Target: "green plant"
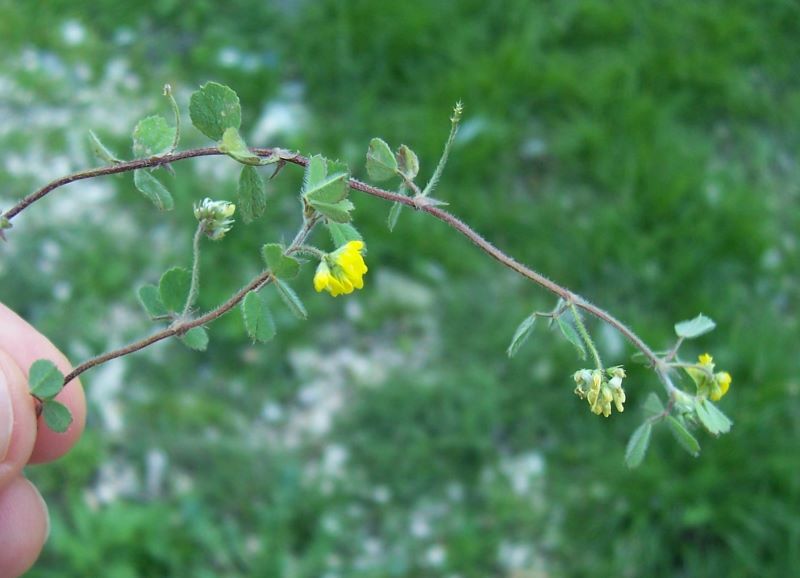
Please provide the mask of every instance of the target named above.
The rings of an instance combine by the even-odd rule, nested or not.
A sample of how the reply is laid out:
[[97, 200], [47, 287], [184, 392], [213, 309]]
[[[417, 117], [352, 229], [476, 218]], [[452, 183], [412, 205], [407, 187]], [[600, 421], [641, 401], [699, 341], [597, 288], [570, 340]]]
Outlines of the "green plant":
[[[179, 108], [168, 85], [164, 91], [174, 115], [174, 127], [161, 116], [146, 117], [133, 130], [133, 153], [141, 158], [124, 162], [90, 132], [93, 151], [110, 165], [69, 175], [45, 185], [0, 215], [0, 233], [11, 229], [14, 216], [65, 184], [110, 174], [133, 172], [135, 187], [161, 211], [175, 207], [171, 193], [153, 173], [185, 158], [225, 154], [241, 164], [237, 205], [243, 221], [249, 224], [263, 215], [267, 205], [264, 183], [256, 167], [273, 166], [273, 179], [287, 163], [306, 167], [300, 196], [301, 224], [290, 244], [268, 243], [261, 248], [265, 269], [216, 308], [202, 314], [194, 311], [200, 289], [200, 253], [203, 237], [219, 242], [234, 224], [235, 204], [207, 199], [193, 206], [198, 224], [194, 235], [191, 270], [175, 267], [165, 272], [157, 285], [147, 284], [139, 288], [139, 299], [152, 321], [168, 325], [146, 338], [89, 359], [63, 377], [53, 365], [40, 360], [31, 369], [31, 392], [51, 429], [65, 432], [70, 422], [66, 409], [54, 399], [61, 387], [93, 367], [140, 350], [162, 340], [175, 336], [192, 349], [204, 351], [210, 342], [206, 326], [239, 305], [247, 334], [255, 341], [270, 341], [276, 333], [271, 311], [259, 291], [272, 284], [290, 310], [300, 318], [308, 317], [305, 306], [288, 282], [298, 274], [306, 256], [320, 261], [314, 281], [317, 292], [326, 289], [335, 297], [363, 287], [363, 276], [367, 271], [362, 254], [366, 245], [352, 222], [353, 203], [348, 198], [351, 189], [392, 202], [388, 228], [395, 228], [402, 205], [426, 213], [448, 225], [505, 267], [554, 294], [559, 300], [551, 311], [534, 311], [520, 323], [506, 352], [512, 357], [530, 336], [537, 318], [545, 318], [574, 346], [582, 360], [590, 354], [594, 367], [575, 371], [576, 394], [587, 401], [592, 412], [610, 417], [613, 405], [621, 413], [627, 398], [621, 382], [627, 375], [621, 366], [606, 368], [582, 316], [587, 313], [621, 333], [637, 350], [636, 354], [654, 371], [666, 391], [666, 405], [653, 396], [645, 406], [646, 418], [630, 439], [625, 459], [630, 468], [640, 464], [646, 452], [653, 425], [665, 422], [683, 448], [693, 455], [699, 454], [699, 443], [690, 430], [701, 427], [716, 436], [730, 431], [731, 422], [713, 403], [726, 393], [732, 379], [727, 372], [713, 373], [713, 360], [706, 354], [695, 364], [678, 359], [678, 351], [685, 340], [699, 337], [715, 328], [714, 322], [702, 315], [675, 325], [677, 341], [669, 350], [655, 351], [624, 323], [579, 295], [508, 256], [460, 220], [440, 207], [448, 203], [430, 196], [444, 171], [463, 113], [461, 102], [454, 107], [450, 133], [439, 162], [424, 188], [415, 183], [420, 164], [417, 154], [403, 144], [394, 153], [383, 139], [372, 139], [366, 157], [367, 174], [377, 182], [400, 179], [399, 192], [392, 192], [352, 179], [347, 165], [318, 155], [307, 157], [279, 148], [249, 148], [240, 132], [242, 113], [237, 94], [227, 86], [209, 81], [192, 95], [189, 110], [194, 126], [217, 145], [177, 152], [181, 134]], [[335, 248], [327, 252], [306, 242], [319, 224], [327, 227]], [[675, 386], [676, 370], [684, 370], [696, 384], [694, 393]]]

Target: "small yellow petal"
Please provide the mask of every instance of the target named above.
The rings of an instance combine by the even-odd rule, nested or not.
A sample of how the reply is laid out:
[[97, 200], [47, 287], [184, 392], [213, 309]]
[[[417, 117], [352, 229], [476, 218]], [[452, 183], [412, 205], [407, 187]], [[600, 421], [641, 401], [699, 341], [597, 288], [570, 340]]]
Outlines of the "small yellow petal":
[[705, 365], [709, 365], [713, 363], [713, 357], [707, 353], [700, 355], [698, 358], [700, 364]]

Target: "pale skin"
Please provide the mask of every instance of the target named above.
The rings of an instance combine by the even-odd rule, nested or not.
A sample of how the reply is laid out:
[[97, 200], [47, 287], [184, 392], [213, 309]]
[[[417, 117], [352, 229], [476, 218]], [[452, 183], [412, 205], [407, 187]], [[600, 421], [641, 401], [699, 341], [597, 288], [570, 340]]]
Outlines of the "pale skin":
[[86, 408], [84, 393], [79, 381], [73, 379], [56, 398], [69, 407], [74, 419], [68, 430], [62, 434], [53, 433], [37, 418], [34, 401], [29, 393], [26, 376], [29, 367], [37, 359], [50, 359], [66, 375], [72, 368], [65, 356], [45, 337], [10, 309], [0, 303], [0, 578], [16, 578], [28, 570], [39, 556], [49, 531], [47, 507], [38, 491], [23, 475], [23, 468], [29, 465], [53, 461], [68, 452], [81, 435], [85, 424]]

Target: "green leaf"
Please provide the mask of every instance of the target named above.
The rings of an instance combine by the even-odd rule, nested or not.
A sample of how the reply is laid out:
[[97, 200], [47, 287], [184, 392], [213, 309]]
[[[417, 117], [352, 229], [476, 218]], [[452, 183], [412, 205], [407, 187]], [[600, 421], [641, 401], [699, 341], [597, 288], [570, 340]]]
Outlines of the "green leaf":
[[508, 357], [513, 357], [529, 337], [533, 329], [536, 318], [536, 314], [531, 314], [522, 321], [517, 328], [507, 349]]
[[282, 279], [290, 279], [296, 276], [299, 272], [300, 264], [296, 259], [285, 255], [285, 249], [279, 244], [272, 243], [266, 244], [262, 247], [262, 256], [267, 266], [275, 277]]
[[38, 359], [30, 367], [28, 375], [28, 382], [31, 393], [42, 399], [52, 398], [60, 392], [64, 384], [64, 376], [52, 361], [44, 359]]
[[208, 82], [191, 96], [189, 109], [191, 121], [195, 127], [212, 140], [219, 141], [223, 138], [224, 132], [230, 128], [240, 129], [241, 123], [241, 108], [238, 96], [231, 88], [215, 82]]
[[325, 158], [320, 155], [312, 155], [309, 159], [304, 175], [303, 193], [310, 190], [324, 180], [327, 175], [327, 163]]
[[392, 206], [388, 215], [387, 220], [387, 225], [391, 233], [396, 226], [401, 212], [403, 207], [403, 203], [395, 202]]
[[255, 341], [266, 342], [274, 338], [276, 331], [274, 320], [269, 309], [262, 296], [254, 291], [252, 291], [246, 295], [241, 308], [246, 330], [251, 339]]
[[351, 241], [363, 240], [362, 236], [355, 227], [348, 223], [342, 223], [332, 222], [328, 221], [327, 225], [333, 244], [338, 248]]
[[562, 334], [576, 349], [581, 359], [586, 359], [587, 352], [584, 344], [576, 330], [571, 324], [563, 319], [563, 316], [557, 316], [556, 322]]
[[349, 223], [352, 219], [350, 212], [354, 209], [354, 205], [348, 200], [344, 200], [334, 204], [321, 202], [310, 203], [317, 211], [331, 221], [338, 223]]
[[133, 133], [133, 152], [136, 157], [140, 158], [144, 158], [161, 155], [170, 152], [175, 138], [176, 132], [175, 127], [169, 126], [165, 118], [161, 116], [150, 116], [138, 122]]
[[0, 215], [0, 239], [6, 240], [5, 234], [5, 230], [13, 228], [13, 225], [5, 215]]
[[250, 151], [246, 143], [239, 133], [238, 128], [231, 127], [224, 131], [222, 139], [219, 144], [219, 150], [241, 163], [248, 165], [253, 165], [257, 166], [262, 164], [261, 158]]
[[276, 277], [273, 282], [281, 298], [293, 314], [300, 319], [306, 320], [308, 315], [304, 305], [298, 296], [290, 286]]
[[194, 350], [201, 351], [206, 351], [209, 341], [208, 333], [204, 327], [199, 326], [189, 329], [186, 333], [179, 337], [182, 342], [188, 347]]
[[686, 339], [690, 339], [698, 337], [714, 330], [716, 326], [715, 322], [709, 318], [701, 314], [690, 320], [683, 321], [675, 324], [675, 331], [678, 336]]
[[168, 310], [176, 312], [182, 311], [185, 306], [188, 296], [191, 284], [191, 272], [185, 269], [178, 267], [174, 267], [165, 272], [162, 276], [159, 283], [159, 292], [161, 301]]
[[160, 210], [171, 210], [174, 206], [174, 202], [171, 195], [161, 182], [144, 169], [134, 170], [134, 183], [136, 188], [142, 193]]
[[168, 315], [168, 311], [161, 299], [159, 288], [152, 284], [147, 284], [140, 287], [137, 294], [140, 302], [148, 315], [152, 318], [158, 318]]
[[635, 430], [629, 440], [626, 448], [625, 457], [626, 465], [630, 468], [635, 468], [640, 465], [644, 458], [648, 447], [652, 430], [652, 426], [650, 422], [646, 421]]
[[52, 399], [48, 399], [43, 402], [42, 411], [42, 415], [47, 426], [53, 431], [57, 433], [62, 433], [66, 432], [73, 420], [70, 410], [64, 405]]
[[346, 198], [348, 191], [348, 174], [345, 172], [340, 172], [326, 177], [312, 185], [304, 189], [303, 195], [307, 201], [313, 205], [315, 202], [332, 203], [336, 203]]
[[89, 135], [90, 144], [92, 151], [98, 158], [111, 164], [116, 164], [124, 162], [115, 155], [105, 146], [94, 132], [90, 130]]
[[650, 393], [645, 402], [643, 408], [644, 413], [647, 418], [652, 418], [664, 414], [664, 407], [658, 395], [654, 393]]
[[732, 423], [728, 417], [723, 413], [712, 403], [706, 399], [697, 399], [695, 405], [696, 414], [699, 420], [710, 433], [716, 436], [730, 431]]
[[349, 172], [346, 165], [325, 159], [319, 155], [315, 155], [310, 158], [305, 172], [302, 193], [305, 202], [329, 220], [339, 223], [348, 223], [351, 219], [349, 212], [354, 208], [352, 203], [346, 199], [349, 189]]
[[667, 423], [672, 433], [681, 446], [694, 457], [698, 456], [700, 452], [700, 446], [697, 440], [679, 420], [672, 416], [667, 416]]
[[405, 145], [403, 143], [399, 148], [396, 154], [396, 157], [398, 169], [408, 180], [413, 180], [417, 175], [419, 171], [419, 163], [418, 158], [415, 152]]
[[251, 166], [244, 166], [241, 171], [238, 188], [238, 197], [237, 204], [244, 223], [250, 223], [264, 213], [267, 202], [265, 185], [263, 180], [256, 169]]
[[398, 171], [398, 161], [392, 153], [388, 144], [380, 138], [373, 138], [370, 142], [366, 158], [366, 165], [367, 171], [371, 179], [375, 181], [383, 181], [394, 177]]

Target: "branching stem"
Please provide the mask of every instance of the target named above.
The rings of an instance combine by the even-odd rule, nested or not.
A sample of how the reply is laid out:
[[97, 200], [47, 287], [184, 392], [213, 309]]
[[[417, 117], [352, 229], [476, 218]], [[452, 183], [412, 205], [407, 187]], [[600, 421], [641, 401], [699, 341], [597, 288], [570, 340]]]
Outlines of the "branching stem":
[[[463, 235], [485, 253], [507, 268], [537, 284], [565, 301], [599, 319], [616, 329], [638, 350], [646, 357], [658, 374], [668, 393], [672, 394], [676, 390], [668, 374], [669, 369], [649, 346], [632, 330], [614, 316], [545, 276], [520, 263], [499, 249], [462, 221], [448, 212], [436, 206], [417, 204], [414, 199], [375, 187], [351, 178], [349, 184], [350, 188], [378, 198], [406, 205], [431, 215]], [[58, 188], [80, 180], [169, 164], [184, 159], [203, 156], [224, 155], [217, 147], [192, 149], [163, 156], [135, 160], [78, 172], [52, 181], [25, 198], [2, 215], [10, 220], [31, 205]], [[104, 354], [81, 364], [65, 378], [65, 384], [85, 371], [108, 360], [132, 353], [168, 337], [181, 335], [190, 329], [210, 322], [227, 312], [240, 302], [249, 291], [260, 287], [270, 282], [271, 278], [268, 272], [264, 272], [249, 283], [222, 305], [200, 317], [180, 323], [126, 347]], [[251, 152], [262, 157], [270, 157], [280, 150], [282, 160], [301, 166], [308, 165], [308, 158], [298, 154], [291, 155], [282, 150], [273, 148], [253, 148]], [[312, 217], [307, 220], [288, 250], [295, 251], [318, 221]]]

